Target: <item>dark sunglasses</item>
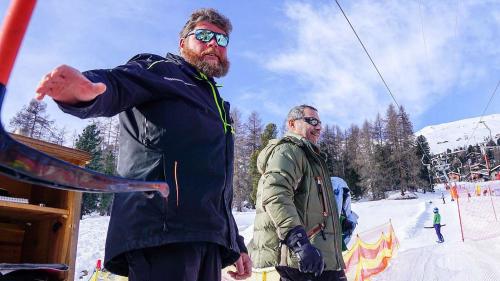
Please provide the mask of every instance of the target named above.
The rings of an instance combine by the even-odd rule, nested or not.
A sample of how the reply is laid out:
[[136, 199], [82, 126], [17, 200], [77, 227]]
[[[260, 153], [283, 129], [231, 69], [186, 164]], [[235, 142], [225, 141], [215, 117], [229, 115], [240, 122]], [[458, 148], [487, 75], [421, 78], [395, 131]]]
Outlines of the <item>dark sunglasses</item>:
[[303, 120], [307, 123], [313, 126], [316, 126], [321, 125], [321, 121], [317, 119], [314, 117], [304, 117], [296, 119], [296, 120], [300, 120], [299, 119]]
[[210, 30], [204, 29], [196, 29], [187, 34], [186, 37], [191, 36], [189, 35], [194, 35], [196, 39], [205, 43], [206, 43], [210, 42], [213, 38], [215, 36], [217, 44], [222, 47], [226, 47], [227, 46], [229, 42], [229, 38], [227, 35], [215, 32]]

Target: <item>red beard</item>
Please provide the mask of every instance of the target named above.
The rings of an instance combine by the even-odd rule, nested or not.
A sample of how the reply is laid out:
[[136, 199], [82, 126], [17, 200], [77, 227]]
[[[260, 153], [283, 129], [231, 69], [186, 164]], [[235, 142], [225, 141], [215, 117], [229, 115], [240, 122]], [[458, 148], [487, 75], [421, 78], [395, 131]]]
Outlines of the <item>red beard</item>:
[[[200, 71], [206, 75], [210, 77], [221, 77], [226, 75], [229, 69], [230, 64], [227, 58], [222, 58], [215, 48], [210, 48], [206, 50], [199, 54], [193, 51], [187, 45], [181, 52], [184, 59], [188, 62], [194, 66]], [[211, 54], [216, 55], [219, 61], [218, 63], [209, 62], [203, 61], [203, 55]]]

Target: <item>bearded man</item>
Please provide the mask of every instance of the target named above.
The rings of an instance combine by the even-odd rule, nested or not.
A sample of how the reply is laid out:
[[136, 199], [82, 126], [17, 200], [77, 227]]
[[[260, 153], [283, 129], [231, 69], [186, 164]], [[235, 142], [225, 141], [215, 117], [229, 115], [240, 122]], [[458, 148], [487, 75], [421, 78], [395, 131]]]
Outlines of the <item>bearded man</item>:
[[43, 78], [38, 87], [36, 99], [40, 100], [47, 96], [53, 98], [64, 112], [83, 118], [119, 115], [120, 123], [120, 152], [117, 169], [120, 176], [137, 179], [166, 181], [170, 187], [170, 194], [167, 200], [158, 193], [125, 193], [115, 194], [107, 236], [105, 254], [105, 267], [113, 273], [129, 276], [129, 280], [184, 280], [188, 281], [205, 280], [220, 280], [221, 268], [234, 264], [237, 270], [229, 273], [236, 279], [245, 279], [251, 275], [251, 264], [243, 239], [239, 234], [231, 209], [233, 190], [232, 186], [233, 168], [233, 128], [231, 123], [229, 103], [220, 97], [214, 77], [223, 77], [228, 70], [227, 48], [232, 27], [229, 19], [212, 9], [199, 9], [192, 14], [180, 33], [179, 47], [181, 56], [168, 53], [165, 57], [151, 54], [138, 54], [124, 65], [109, 69], [103, 69], [81, 72], [67, 65], [59, 66]]

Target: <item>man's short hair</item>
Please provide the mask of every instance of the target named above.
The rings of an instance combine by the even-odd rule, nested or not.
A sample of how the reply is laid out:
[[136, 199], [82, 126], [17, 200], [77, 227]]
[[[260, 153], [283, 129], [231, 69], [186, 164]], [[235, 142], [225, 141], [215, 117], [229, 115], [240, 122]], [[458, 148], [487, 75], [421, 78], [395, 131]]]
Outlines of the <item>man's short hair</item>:
[[212, 8], [203, 8], [194, 11], [184, 26], [180, 33], [180, 38], [184, 38], [193, 30], [198, 23], [203, 21], [208, 22], [222, 29], [228, 36], [232, 30], [232, 25], [229, 19], [220, 13], [216, 10]]
[[312, 106], [303, 104], [303, 105], [296, 106], [292, 108], [289, 112], [287, 116], [287, 121], [291, 120], [295, 120], [300, 119], [304, 117], [304, 110], [307, 108], [312, 109], [310, 110], [318, 111], [317, 109]]

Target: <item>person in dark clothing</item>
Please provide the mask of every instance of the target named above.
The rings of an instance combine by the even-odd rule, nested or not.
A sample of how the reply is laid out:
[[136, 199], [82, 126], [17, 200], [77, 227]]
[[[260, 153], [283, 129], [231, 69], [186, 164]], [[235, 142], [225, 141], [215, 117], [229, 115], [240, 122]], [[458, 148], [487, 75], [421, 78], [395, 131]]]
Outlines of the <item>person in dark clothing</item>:
[[113, 273], [129, 276], [129, 280], [220, 280], [221, 268], [234, 264], [237, 270], [228, 272], [234, 279], [247, 279], [251, 274], [252, 264], [231, 212], [234, 144], [232, 123], [229, 112], [229, 103], [223, 100], [218, 91], [218, 86], [213, 77], [223, 77], [228, 71], [227, 47], [232, 26], [228, 19], [213, 9], [200, 9], [193, 13], [180, 33], [180, 56], [168, 54], [164, 57], [151, 54], [138, 54], [124, 65], [110, 69], [81, 72], [63, 64], [44, 77], [38, 86], [36, 99], [40, 100], [47, 96], [52, 97], [63, 111], [81, 118], [120, 115], [120, 151], [117, 170], [120, 176], [137, 179], [166, 181], [172, 190], [166, 200], [158, 192], [115, 194], [107, 236], [105, 254], [105, 267]]

